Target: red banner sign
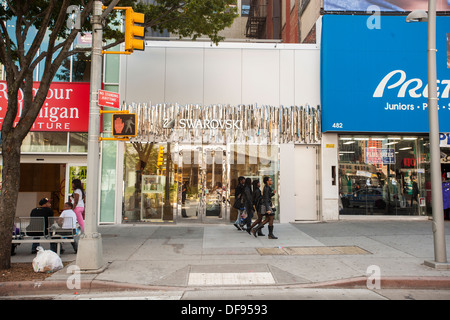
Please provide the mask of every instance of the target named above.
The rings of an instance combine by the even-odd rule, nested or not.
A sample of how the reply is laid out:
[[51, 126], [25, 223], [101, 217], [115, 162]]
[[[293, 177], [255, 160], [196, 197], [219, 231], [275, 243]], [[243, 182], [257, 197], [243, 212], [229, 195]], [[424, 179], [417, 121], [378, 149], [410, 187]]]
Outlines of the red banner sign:
[[[48, 91], [46, 99], [35, 121], [31, 131], [45, 131], [68, 132], [88, 132], [89, 110], [90, 83], [72, 82], [53, 82]], [[7, 91], [7, 86], [5, 81], [0, 81], [0, 128], [1, 128], [7, 109], [8, 98]], [[15, 126], [20, 119], [23, 106], [23, 92], [19, 91], [18, 101], [19, 103], [19, 110], [15, 122]], [[40, 82], [34, 82], [33, 87], [34, 94], [38, 91]]]

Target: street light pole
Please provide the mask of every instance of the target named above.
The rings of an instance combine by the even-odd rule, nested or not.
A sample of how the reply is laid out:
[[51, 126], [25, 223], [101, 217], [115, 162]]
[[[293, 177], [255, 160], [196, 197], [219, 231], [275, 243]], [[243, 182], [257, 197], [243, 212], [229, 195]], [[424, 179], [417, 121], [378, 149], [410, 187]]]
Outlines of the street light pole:
[[434, 238], [434, 244], [435, 262], [428, 263], [426, 264], [436, 266], [436, 263], [447, 263], [443, 211], [442, 181], [441, 174], [440, 151], [439, 130], [438, 107], [437, 88], [436, 37], [436, 0], [428, 0], [428, 20], [427, 43], [427, 58], [428, 80], [428, 102], [429, 124], [430, 159], [432, 202], [432, 210], [433, 220], [432, 227]]
[[76, 262], [77, 266], [82, 270], [96, 270], [101, 269], [103, 265], [102, 248], [102, 239], [100, 234], [97, 229], [98, 190], [99, 166], [99, 148], [100, 116], [98, 102], [98, 91], [101, 85], [102, 65], [102, 56], [101, 52], [102, 46], [102, 2], [99, 0], [95, 0], [94, 3], [92, 27], [92, 47], [91, 64], [90, 87], [90, 101], [89, 116], [88, 139], [87, 174], [86, 188], [85, 227], [84, 233], [80, 237]]

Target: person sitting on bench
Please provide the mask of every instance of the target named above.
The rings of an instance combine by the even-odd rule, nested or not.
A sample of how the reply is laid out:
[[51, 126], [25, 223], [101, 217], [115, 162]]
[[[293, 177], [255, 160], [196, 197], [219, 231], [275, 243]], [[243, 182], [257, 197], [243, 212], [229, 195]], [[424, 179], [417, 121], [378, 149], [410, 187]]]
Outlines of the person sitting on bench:
[[[64, 209], [61, 214], [57, 222], [58, 226], [65, 230], [67, 230], [67, 234], [59, 231], [57, 235], [66, 236], [74, 236], [77, 232], [77, 218], [76, 214], [73, 210], [73, 204], [70, 202], [66, 202], [63, 207]], [[71, 244], [76, 254], [78, 245], [76, 238]], [[51, 250], [55, 252], [57, 251], [57, 243], [51, 243]], [[61, 249], [61, 253], [65, 250]]]

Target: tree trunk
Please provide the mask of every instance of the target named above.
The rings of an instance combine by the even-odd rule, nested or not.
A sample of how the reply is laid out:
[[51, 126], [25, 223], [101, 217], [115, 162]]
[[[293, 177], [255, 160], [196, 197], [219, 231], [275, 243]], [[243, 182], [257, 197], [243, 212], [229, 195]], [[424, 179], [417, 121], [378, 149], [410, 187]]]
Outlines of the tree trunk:
[[13, 226], [17, 203], [20, 181], [20, 151], [22, 140], [15, 137], [13, 131], [11, 131], [7, 134], [3, 133], [1, 138], [3, 162], [2, 183], [0, 199], [0, 270], [5, 269], [9, 269], [11, 266], [11, 245]]

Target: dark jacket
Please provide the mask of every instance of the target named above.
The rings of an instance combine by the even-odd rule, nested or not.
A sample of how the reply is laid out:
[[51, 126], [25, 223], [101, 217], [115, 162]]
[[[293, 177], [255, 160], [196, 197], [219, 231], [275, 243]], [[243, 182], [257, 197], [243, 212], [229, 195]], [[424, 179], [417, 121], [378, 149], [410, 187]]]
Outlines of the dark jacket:
[[240, 194], [244, 192], [245, 187], [244, 185], [239, 183], [236, 188], [235, 191], [235, 198], [237, 199]]
[[260, 212], [260, 207], [262, 204], [262, 196], [261, 191], [259, 188], [255, 188], [253, 191], [253, 196], [252, 194], [253, 201], [253, 205], [254, 205], [257, 212]]
[[262, 203], [265, 207], [266, 212], [269, 211], [273, 212], [272, 211], [273, 204], [272, 203], [271, 198], [274, 194], [271, 187], [265, 185], [263, 191], [263, 203]]
[[248, 213], [253, 211], [253, 205], [252, 192], [250, 187], [246, 186], [244, 189], [243, 195], [244, 203], [246, 209]]
[[[53, 216], [53, 211], [51, 208], [45, 207], [38, 207], [34, 209], [33, 209], [30, 214], [30, 217], [44, 217], [45, 235], [49, 234], [48, 233], [48, 218]], [[40, 236], [43, 234], [40, 234], [36, 232], [37, 233], [29, 233], [29, 235], [36, 236]]]
[[[236, 202], [243, 200], [242, 198], [244, 193], [244, 189], [245, 189], [244, 185], [239, 183], [236, 188], [235, 191], [235, 203], [234, 207], [237, 209], [241, 209], [243, 206], [240, 205], [236, 206]], [[244, 201], [241, 202], [244, 203]]]

